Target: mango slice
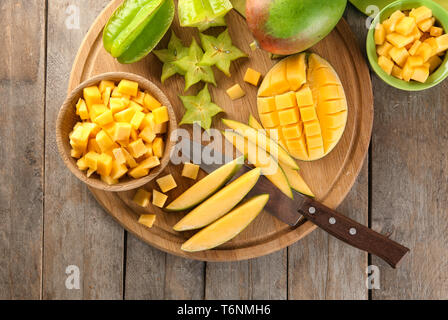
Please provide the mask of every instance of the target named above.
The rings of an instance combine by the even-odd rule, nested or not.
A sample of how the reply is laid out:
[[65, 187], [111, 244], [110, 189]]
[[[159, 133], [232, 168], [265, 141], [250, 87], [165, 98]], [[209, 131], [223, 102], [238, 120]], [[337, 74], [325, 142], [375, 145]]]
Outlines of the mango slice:
[[266, 176], [270, 181], [286, 195], [293, 200], [293, 195], [287, 179], [282, 169], [276, 161], [264, 150], [258, 147], [254, 144], [248, 141], [242, 136], [230, 131], [223, 132], [226, 139], [234, 145], [238, 151], [242, 153], [248, 159], [249, 163], [262, 170], [262, 174]]
[[[261, 122], [266, 129], [279, 129], [280, 135], [280, 144], [285, 146], [293, 157], [300, 160], [309, 161], [320, 159], [332, 151], [342, 136], [347, 120], [347, 103], [345, 93], [337, 73], [327, 61], [315, 54], [308, 55], [304, 53], [283, 59], [269, 71], [260, 87], [258, 94], [258, 109]], [[281, 70], [285, 70], [285, 77], [283, 81], [278, 78]], [[276, 83], [281, 85], [271, 86], [273, 74], [276, 74]], [[302, 76], [290, 77], [288, 82], [288, 75], [298, 74]], [[299, 79], [296, 81], [291, 81], [292, 78]]]
[[167, 211], [181, 211], [189, 209], [195, 206], [203, 201], [218, 190], [238, 172], [244, 162], [244, 157], [240, 157], [222, 166], [193, 185], [177, 198], [169, 204], [166, 208]]
[[182, 231], [198, 229], [208, 225], [220, 218], [227, 213], [240, 202], [255, 185], [259, 178], [261, 173], [261, 169], [257, 168], [248, 172], [237, 179], [209, 198], [180, 220], [173, 228], [176, 231]]
[[258, 215], [263, 209], [269, 199], [269, 194], [264, 194], [252, 198], [229, 213], [225, 216], [199, 232], [189, 239], [182, 245], [181, 249], [188, 252], [194, 252], [206, 250], [214, 248], [232, 239], [245, 229]]

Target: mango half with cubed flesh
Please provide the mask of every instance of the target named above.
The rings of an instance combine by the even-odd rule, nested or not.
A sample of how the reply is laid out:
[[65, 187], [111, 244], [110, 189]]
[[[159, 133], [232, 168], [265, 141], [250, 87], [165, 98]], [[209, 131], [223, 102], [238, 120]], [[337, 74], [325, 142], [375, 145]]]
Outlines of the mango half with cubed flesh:
[[341, 18], [347, 4], [347, 0], [247, 0], [246, 5], [246, 15], [249, 28], [253, 34], [261, 48], [272, 53], [282, 55], [287, 55], [297, 53], [306, 50], [327, 36], [333, 29]]
[[260, 119], [263, 126], [267, 129], [277, 130], [280, 144], [286, 146], [290, 155], [300, 160], [309, 161], [320, 159], [332, 151], [342, 137], [346, 125], [348, 112], [346, 96], [340, 80], [336, 72], [328, 62], [316, 54], [309, 55], [302, 53], [282, 60], [269, 71], [259, 89], [257, 102]]

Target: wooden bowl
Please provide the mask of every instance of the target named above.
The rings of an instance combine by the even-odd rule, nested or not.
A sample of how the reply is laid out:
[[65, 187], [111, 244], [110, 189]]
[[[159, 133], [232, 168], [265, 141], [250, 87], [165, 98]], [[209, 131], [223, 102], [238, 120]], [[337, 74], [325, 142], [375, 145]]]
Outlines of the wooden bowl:
[[[174, 146], [176, 139], [172, 136], [175, 132], [177, 128], [177, 120], [171, 104], [165, 94], [152, 82], [140, 76], [134, 74], [123, 72], [111, 72], [98, 75], [82, 83], [70, 93], [64, 102], [59, 112], [56, 125], [56, 139], [59, 152], [65, 164], [74, 175], [89, 186], [98, 189], [111, 192], [115, 192], [131, 190], [142, 186], [156, 178], [164, 169], [170, 161], [170, 153]], [[165, 138], [165, 150], [159, 166], [153, 169], [148, 176], [137, 179], [126, 176], [120, 178], [119, 183], [114, 185], [109, 185], [102, 181], [96, 173], [87, 178], [86, 172], [79, 170], [76, 164], [77, 159], [70, 156], [71, 146], [69, 142], [69, 135], [77, 121], [81, 121], [79, 117], [76, 113], [75, 105], [83, 93], [83, 88], [99, 84], [101, 80], [112, 80], [117, 82], [123, 79], [134, 81], [139, 83], [139, 89], [149, 92], [152, 95], [168, 109], [170, 120], [167, 127], [167, 131]]]

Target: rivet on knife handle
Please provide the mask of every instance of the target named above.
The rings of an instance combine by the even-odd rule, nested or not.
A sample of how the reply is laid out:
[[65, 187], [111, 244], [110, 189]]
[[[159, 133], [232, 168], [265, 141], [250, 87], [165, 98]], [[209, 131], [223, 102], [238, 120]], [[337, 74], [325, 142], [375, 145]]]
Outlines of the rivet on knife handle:
[[317, 202], [310, 198], [305, 201], [298, 211], [307, 219], [337, 238], [357, 248], [368, 252], [382, 259], [394, 268], [396, 268], [405, 255], [409, 252], [409, 249], [372, 230], [365, 226], [356, 222]]

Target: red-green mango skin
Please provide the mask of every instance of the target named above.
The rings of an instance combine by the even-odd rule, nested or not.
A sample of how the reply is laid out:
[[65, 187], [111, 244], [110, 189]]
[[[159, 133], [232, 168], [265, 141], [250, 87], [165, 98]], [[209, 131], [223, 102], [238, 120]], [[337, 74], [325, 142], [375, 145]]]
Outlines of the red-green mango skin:
[[253, 34], [261, 48], [274, 54], [283, 55], [288, 55], [304, 51], [311, 47], [325, 37], [331, 32], [343, 15], [348, 0], [247, 0], [246, 5], [246, 17], [249, 28]]

